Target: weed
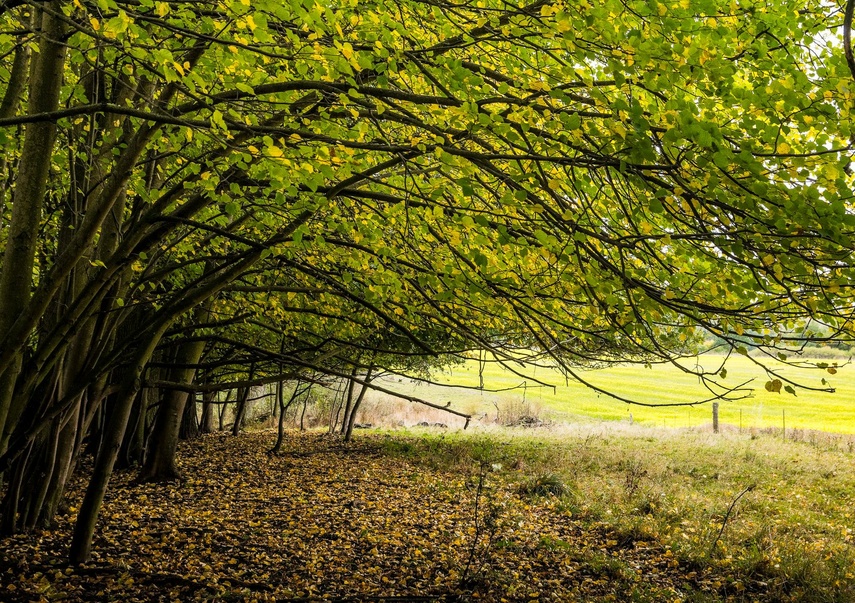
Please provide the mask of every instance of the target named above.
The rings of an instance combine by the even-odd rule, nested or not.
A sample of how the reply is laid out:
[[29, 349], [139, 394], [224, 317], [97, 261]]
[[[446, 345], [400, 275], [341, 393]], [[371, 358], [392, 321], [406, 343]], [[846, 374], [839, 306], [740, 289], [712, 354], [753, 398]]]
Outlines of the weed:
[[561, 497], [568, 493], [569, 489], [560, 476], [553, 473], [543, 473], [532, 477], [520, 484], [519, 489], [520, 493], [527, 496], [554, 496]]
[[625, 472], [624, 485], [627, 496], [631, 498], [635, 495], [641, 485], [642, 481], [648, 474], [641, 461], [637, 459], [632, 459], [623, 463]]
[[577, 547], [576, 548], [573, 544], [563, 540], [549, 536], [542, 536], [537, 546], [545, 550], [552, 551], [575, 551]]
[[392, 456], [412, 456], [415, 450], [415, 446], [410, 441], [389, 438], [383, 441], [383, 449], [386, 454]]

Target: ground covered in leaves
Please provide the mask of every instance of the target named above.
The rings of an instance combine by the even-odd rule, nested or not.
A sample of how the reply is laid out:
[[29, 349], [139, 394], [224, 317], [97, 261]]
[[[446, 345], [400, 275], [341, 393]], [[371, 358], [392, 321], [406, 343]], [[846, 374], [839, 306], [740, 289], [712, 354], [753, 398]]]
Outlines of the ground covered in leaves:
[[725, 586], [732, 583], [710, 569], [689, 566], [658, 541], [617, 534], [604, 525], [581, 520], [557, 497], [524, 492], [522, 468], [500, 467], [476, 458], [434, 467], [399, 452], [409, 444], [389, 435], [364, 435], [348, 446], [321, 434], [290, 434], [282, 455], [267, 455], [273, 439], [270, 433], [248, 433], [238, 437], [208, 436], [181, 447], [181, 467], [187, 479], [182, 484], [135, 484], [133, 471], [116, 475], [104, 505], [91, 563], [73, 568], [63, 563], [82, 482], [73, 490], [70, 509], [54, 529], [0, 541], [0, 601], [165, 601], [206, 600], [239, 601], [337, 600], [342, 601], [764, 601], [762, 585], [743, 584], [738, 592]]

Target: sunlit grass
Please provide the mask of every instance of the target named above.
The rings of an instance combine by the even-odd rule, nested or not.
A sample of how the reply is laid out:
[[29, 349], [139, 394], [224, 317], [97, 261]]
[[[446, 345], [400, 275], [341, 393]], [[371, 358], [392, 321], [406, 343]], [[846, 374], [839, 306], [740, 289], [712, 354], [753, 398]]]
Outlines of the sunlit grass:
[[[693, 427], [712, 423], [711, 403], [694, 406], [650, 408], [628, 404], [592, 390], [577, 382], [567, 381], [556, 371], [543, 368], [518, 367], [526, 376], [517, 375], [495, 363], [480, 364], [473, 360], [437, 376], [437, 380], [449, 384], [478, 386], [482, 375], [485, 387], [495, 390], [516, 388], [508, 391], [492, 392], [395, 383], [395, 389], [442, 403], [450, 400], [453, 408], [475, 413], [495, 414], [503, 405], [532, 406], [559, 420], [579, 420], [592, 419], [633, 421], [644, 424], [668, 427]], [[823, 388], [822, 379], [837, 390], [833, 394], [798, 388], [796, 394], [767, 392], [763, 385], [770, 379], [765, 372], [744, 356], [732, 356], [726, 364], [727, 376], [722, 382], [734, 387], [748, 381], [751, 395], [743, 400], [720, 401], [720, 420], [724, 428], [749, 430], [770, 428], [805, 429], [842, 433], [855, 433], [855, 385], [851, 367], [841, 366], [834, 376], [824, 370], [774, 366], [784, 376], [809, 387]], [[582, 377], [597, 386], [623, 397], [649, 404], [688, 403], [709, 398], [710, 394], [696, 378], [670, 365], [649, 366], [627, 365], [605, 369], [581, 371]], [[697, 362], [707, 370], [715, 370], [723, 359], [719, 356], [704, 356]], [[555, 388], [539, 386], [534, 380], [546, 381]]]

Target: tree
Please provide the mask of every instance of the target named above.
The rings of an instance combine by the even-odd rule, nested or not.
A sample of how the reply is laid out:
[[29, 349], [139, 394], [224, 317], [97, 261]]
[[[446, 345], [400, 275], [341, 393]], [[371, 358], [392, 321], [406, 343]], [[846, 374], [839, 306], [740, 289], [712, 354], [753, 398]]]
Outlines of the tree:
[[[0, 230], [4, 251], [0, 291], [0, 467], [9, 479], [2, 512], [5, 531], [22, 530], [50, 519], [96, 416], [104, 417], [92, 481], [80, 514], [72, 558], [86, 559], [97, 514], [152, 354], [172, 345], [188, 351], [173, 379], [187, 386], [200, 362], [185, 327], [210, 329], [205, 341], [221, 341], [217, 357], [239, 382], [251, 364], [265, 358], [257, 378], [277, 380], [280, 362], [294, 379], [305, 369], [345, 378], [353, 372], [353, 350], [377, 351], [368, 343], [379, 330], [394, 332], [425, 358], [463, 347], [487, 349], [506, 359], [522, 348], [545, 354], [581, 381], [576, 365], [625, 359], [678, 361], [702, 329], [741, 351], [747, 340], [772, 355], [811, 336], [798, 330], [811, 319], [828, 326], [831, 338], [849, 336], [852, 324], [852, 80], [837, 38], [842, 16], [816, 0], [788, 0], [772, 7], [737, 1], [725, 8], [703, 0], [636, 2], [427, 3], [405, 0], [326, 5], [315, 2], [54, 1], [2, 4], [1, 72], [7, 90], [0, 111], [6, 174], [17, 174]], [[714, 395], [728, 395], [723, 372], [700, 373]], [[34, 494], [22, 488], [26, 475], [46, 475]], [[182, 404], [178, 395], [160, 409], [162, 424]], [[189, 317], [210, 306], [210, 316], [192, 326]]]

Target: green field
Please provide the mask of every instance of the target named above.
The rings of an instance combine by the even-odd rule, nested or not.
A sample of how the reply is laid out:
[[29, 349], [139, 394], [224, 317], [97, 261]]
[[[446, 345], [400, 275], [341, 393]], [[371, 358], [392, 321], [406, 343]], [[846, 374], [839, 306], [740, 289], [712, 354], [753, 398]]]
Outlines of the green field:
[[[568, 382], [556, 371], [543, 368], [519, 367], [530, 379], [517, 375], [495, 363], [486, 363], [483, 369], [484, 387], [495, 390], [516, 388], [508, 391], [483, 391], [447, 388], [422, 384], [410, 386], [405, 383], [394, 383], [394, 389], [435, 402], [452, 402], [452, 407], [466, 412], [496, 414], [498, 410], [512, 408], [522, 413], [527, 409], [558, 420], [576, 420], [595, 419], [630, 421], [663, 427], [690, 427], [710, 424], [712, 420], [711, 403], [692, 406], [651, 408], [628, 404], [592, 390], [577, 382]], [[853, 368], [845, 365], [846, 359], [837, 360], [841, 366], [834, 376], [823, 370], [773, 366], [781, 375], [808, 386], [820, 388], [824, 377], [835, 393], [820, 392], [799, 388], [795, 394], [766, 392], [763, 386], [770, 378], [748, 358], [734, 355], [726, 363], [727, 377], [722, 381], [732, 387], [747, 381], [752, 390], [744, 400], [720, 400], [720, 420], [724, 428], [760, 429], [767, 428], [806, 429], [840, 433], [855, 433], [855, 382], [852, 378]], [[625, 365], [606, 369], [581, 371], [581, 376], [593, 384], [620, 396], [651, 404], [686, 403], [709, 398], [710, 394], [694, 376], [688, 375], [671, 365], [654, 365], [649, 368], [636, 365]], [[479, 382], [479, 363], [473, 360], [436, 376], [436, 381], [476, 387]], [[699, 357], [698, 363], [707, 370], [715, 370], [720, 364], [723, 357], [710, 355]], [[537, 385], [533, 379], [551, 383], [555, 389]]]

